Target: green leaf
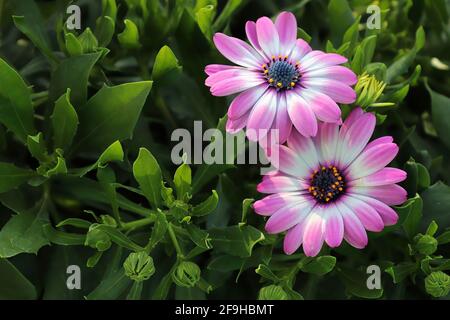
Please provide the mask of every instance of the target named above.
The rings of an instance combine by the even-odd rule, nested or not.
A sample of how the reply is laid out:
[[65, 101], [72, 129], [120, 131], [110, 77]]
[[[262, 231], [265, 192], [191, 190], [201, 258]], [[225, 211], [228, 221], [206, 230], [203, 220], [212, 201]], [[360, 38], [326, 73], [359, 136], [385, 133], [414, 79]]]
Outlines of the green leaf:
[[40, 162], [46, 162], [50, 160], [50, 158], [48, 154], [43, 136], [41, 132], [34, 136], [28, 136], [27, 139], [27, 146], [29, 151], [32, 156]]
[[419, 27], [416, 33], [416, 41], [414, 47], [402, 56], [389, 66], [387, 70], [386, 80], [389, 85], [396, 77], [397, 77], [402, 75], [407, 72], [409, 68], [414, 60], [417, 54], [423, 47], [425, 40], [425, 35], [422, 27]]
[[332, 40], [335, 45], [339, 45], [342, 38], [345, 32], [354, 22], [352, 11], [349, 5], [347, 0], [330, 0], [328, 7], [328, 14], [330, 26]]
[[242, 203], [242, 210], [241, 223], [246, 223], [247, 219], [248, 210], [250, 209], [252, 204], [254, 201], [254, 199], [244, 199]]
[[407, 236], [411, 239], [416, 235], [419, 225], [421, 221], [422, 215], [423, 202], [420, 196], [418, 194], [413, 198], [409, 199], [403, 206], [396, 208], [402, 222], [402, 226]]
[[54, 167], [47, 171], [44, 175], [44, 176], [49, 177], [54, 175], [65, 174], [67, 173], [67, 167], [64, 158], [63, 158], [59, 156], [57, 158], [57, 162]]
[[357, 47], [353, 58], [351, 62], [351, 66], [352, 70], [356, 72], [357, 74], [361, 74], [364, 69], [371, 61], [373, 57], [375, 50], [377, 36], [373, 35], [364, 39]]
[[450, 243], [450, 231], [445, 231], [445, 232], [439, 235], [436, 239], [440, 245]]
[[96, 24], [95, 34], [98, 41], [99, 46], [103, 47], [107, 47], [111, 41], [114, 35], [115, 27], [115, 21], [109, 16], [102, 16], [97, 19]]
[[65, 36], [65, 43], [66, 49], [70, 56], [77, 56], [83, 54], [83, 49], [82, 45], [76, 36], [72, 33], [66, 33]]
[[68, 150], [72, 143], [74, 137], [77, 131], [78, 123], [79, 123], [77, 114], [74, 108], [70, 102], [70, 95], [71, 91], [69, 87], [65, 94], [60, 97], [55, 103], [55, 107], [51, 116], [53, 132], [53, 140], [54, 148], [60, 148], [64, 150]]
[[98, 41], [94, 35], [89, 27], [88, 27], [79, 35], [78, 39], [83, 49], [83, 53], [91, 53], [96, 51], [98, 47]]
[[175, 173], [173, 182], [174, 181], [177, 197], [178, 200], [187, 201], [189, 198], [191, 191], [192, 178], [190, 166], [188, 164], [184, 163], [178, 167]]
[[36, 134], [33, 117], [34, 111], [32, 105], [30, 91], [24, 81], [19, 74], [2, 59], [0, 57], [0, 122], [4, 124], [8, 129], [15, 133], [20, 140], [25, 143], [28, 135], [32, 136]]
[[437, 130], [439, 139], [450, 149], [450, 114], [449, 110], [450, 102], [450, 98], [436, 92], [432, 90], [429, 86], [427, 82], [424, 83], [430, 95], [431, 101], [432, 119], [435, 129]]
[[335, 266], [336, 262], [336, 258], [332, 256], [321, 256], [314, 259], [305, 265], [301, 266], [301, 270], [305, 272], [310, 273], [317, 275], [322, 276], [332, 271]]
[[11, 263], [6, 259], [0, 258], [0, 281], [1, 285], [0, 290], [0, 300], [33, 300], [37, 298], [37, 294], [36, 289], [32, 283]]
[[142, 281], [140, 282], [134, 282], [127, 296], [127, 300], [140, 300], [142, 292], [143, 287], [143, 283]]
[[55, 101], [64, 94], [66, 93], [69, 87], [71, 90], [71, 101], [77, 110], [86, 103], [87, 97], [88, 82], [89, 76], [93, 67], [100, 57], [102, 53], [100, 51], [95, 53], [84, 54], [77, 56], [69, 57], [61, 62], [53, 73], [51, 79], [49, 96], [51, 101]]
[[352, 268], [344, 268], [340, 267], [338, 273], [346, 286], [346, 289], [348, 293], [357, 297], [368, 299], [377, 299], [383, 296], [383, 289], [369, 289], [367, 286], [367, 281], [368, 275], [360, 270]]
[[49, 241], [44, 232], [44, 226], [48, 224], [48, 214], [46, 205], [46, 201], [41, 200], [36, 206], [22, 213], [13, 216], [3, 227], [0, 232], [0, 258], [6, 258], [14, 256], [20, 253], [32, 253], [36, 254], [41, 247], [49, 244]]
[[214, 30], [216, 30], [216, 31], [221, 29], [228, 23], [232, 16], [237, 10], [240, 6], [244, 4], [244, 0], [228, 0], [224, 8], [221, 12], [219, 16], [216, 20], [213, 26]]
[[103, 152], [95, 163], [89, 166], [84, 168], [76, 169], [74, 171], [77, 175], [81, 177], [85, 175], [89, 172], [95, 169], [101, 169], [105, 168], [109, 162], [122, 162], [124, 157], [124, 152], [121, 144], [119, 141], [115, 141]]
[[[29, 0], [15, 2], [15, 8], [14, 12], [19, 15], [13, 16], [13, 20], [16, 27], [29, 38], [38, 49], [48, 58], [52, 61], [56, 60], [55, 56], [51, 48], [50, 41], [48, 37], [46, 32], [44, 23], [38, 7], [33, 1]], [[17, 4], [21, 2], [21, 4]]]
[[211, 243], [211, 239], [208, 232], [207, 232], [192, 224], [186, 225], [186, 229], [188, 233], [190, 238], [195, 244], [201, 248], [206, 249], [211, 249], [212, 247]]
[[53, 243], [59, 245], [67, 246], [76, 245], [80, 245], [78, 246], [84, 245], [86, 236], [85, 234], [80, 234], [61, 232], [63, 231], [56, 230], [49, 224], [48, 224], [44, 226], [44, 232], [46, 236], [52, 244]]
[[106, 233], [107, 233], [111, 240], [112, 241], [122, 247], [124, 247], [130, 250], [138, 252], [140, 251], [144, 251], [144, 248], [138, 245], [132, 241], [124, 234], [117, 229], [113, 227], [105, 225], [99, 225], [95, 226], [95, 228], [105, 232]]
[[31, 170], [19, 168], [9, 163], [0, 162], [0, 193], [2, 193], [13, 189], [19, 186], [27, 181], [33, 177], [35, 177], [35, 173]]
[[426, 234], [430, 236], [434, 236], [438, 229], [438, 227], [437, 223], [433, 220], [429, 225], [426, 231]]
[[[213, 179], [219, 176], [219, 174], [229, 169], [234, 168], [234, 164], [202, 164], [196, 171], [193, 178], [192, 189], [192, 193], [195, 194], [206, 184]], [[225, 138], [226, 132], [225, 127], [227, 120], [227, 116], [220, 118], [217, 127]], [[237, 155], [234, 151], [233, 155], [233, 159], [227, 159], [227, 163], [233, 162]], [[211, 142], [208, 147], [215, 148], [215, 142]]]
[[264, 264], [260, 264], [256, 270], [254, 271], [262, 277], [271, 281], [275, 283], [278, 283], [280, 280], [280, 278], [273, 273], [268, 266]]
[[175, 263], [169, 272], [163, 277], [159, 283], [159, 284], [153, 293], [152, 298], [154, 300], [164, 300], [166, 299], [173, 282], [172, 279], [172, 275], [176, 268], [178, 264], [179, 263]]
[[166, 233], [168, 226], [166, 215], [162, 212], [158, 210], [156, 214], [156, 218], [154, 224], [149, 242], [147, 246], [147, 248], [151, 251], [164, 237]]
[[101, 281], [98, 287], [88, 295], [86, 297], [87, 300], [113, 300], [119, 298], [123, 292], [132, 284], [132, 280], [127, 277], [122, 269], [120, 269], [115, 271], [109, 276]]
[[195, 14], [197, 23], [198, 23], [200, 29], [207, 39], [212, 39], [212, 24], [214, 17], [216, 13], [216, 7], [213, 5], [208, 5], [204, 7], [199, 9]]
[[172, 51], [169, 46], [163, 46], [160, 50], [156, 56], [153, 68], [152, 74], [152, 78], [155, 80], [162, 78], [165, 75], [172, 71], [178, 71], [182, 69], [179, 65], [178, 60]]
[[125, 27], [124, 31], [117, 36], [119, 42], [122, 47], [128, 49], [136, 49], [140, 47], [141, 45], [139, 41], [139, 32], [137, 27], [133, 21], [128, 19], [124, 20]]
[[122, 140], [131, 138], [137, 121], [152, 86], [152, 81], [144, 81], [140, 82], [128, 83], [112, 87], [104, 86], [92, 97], [84, 107], [80, 108], [78, 113], [81, 124], [79, 128], [74, 149], [79, 149], [85, 151], [91, 151], [102, 150], [117, 140]]
[[76, 218], [68, 218], [60, 222], [55, 226], [58, 227], [58, 228], [64, 226], [71, 226], [84, 229], [89, 229], [89, 228], [92, 223], [88, 221], [82, 219]]
[[191, 211], [192, 216], [202, 216], [207, 215], [216, 209], [219, 199], [217, 192], [214, 190], [212, 190], [212, 193], [206, 200], [199, 204], [194, 207], [193, 206], [192, 213]]
[[212, 240], [212, 245], [217, 251], [226, 253], [234, 256], [245, 257], [250, 257], [255, 244], [265, 239], [263, 233], [251, 226], [230, 226], [232, 227], [220, 228], [214, 228], [209, 230]]
[[150, 204], [156, 208], [158, 208], [161, 204], [161, 189], [163, 183], [161, 170], [157, 161], [150, 151], [144, 148], [140, 148], [137, 160], [133, 164], [133, 174], [141, 189]]
[[438, 181], [420, 194], [423, 200], [423, 204], [424, 212], [426, 212], [423, 223], [427, 224], [434, 220], [438, 221], [441, 228], [446, 228], [450, 227], [450, 216], [448, 213], [448, 208], [450, 208], [450, 187], [440, 181]]
[[394, 266], [388, 267], [385, 271], [389, 274], [390, 274], [395, 284], [399, 283], [405, 279], [407, 277], [418, 270], [418, 266], [417, 263], [411, 262], [403, 262], [399, 264]]
[[297, 33], [297, 38], [299, 38], [305, 40], [308, 44], [312, 39], [312, 37], [303, 29], [299, 27], [298, 26]]

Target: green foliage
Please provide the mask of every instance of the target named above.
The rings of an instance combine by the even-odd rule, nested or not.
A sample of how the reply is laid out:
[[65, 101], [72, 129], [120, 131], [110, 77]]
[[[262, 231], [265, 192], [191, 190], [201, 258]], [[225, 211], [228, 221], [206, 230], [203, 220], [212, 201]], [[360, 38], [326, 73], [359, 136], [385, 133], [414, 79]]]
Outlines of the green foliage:
[[[0, 1], [0, 208], [0, 299], [239, 299], [326, 299], [339, 298], [388, 299], [449, 298], [450, 172], [448, 164], [450, 155], [448, 6], [442, 1], [380, 0], [381, 29], [368, 29], [367, 1], [328, 0], [310, 1], [259, 1], [231, 0], [223, 3], [215, 0], [187, 1], [142, 1], [120, 0], [82, 1], [82, 30], [68, 30], [63, 20], [65, 9], [63, 2], [22, 1]], [[378, 117], [375, 136], [391, 135], [400, 148], [398, 156], [389, 166], [405, 169], [409, 178], [401, 184], [408, 191], [408, 201], [395, 209], [399, 216], [398, 223], [377, 234], [369, 231], [369, 245], [361, 251], [344, 244], [338, 248], [325, 247], [316, 258], [307, 257], [299, 251], [289, 256], [283, 253], [283, 236], [263, 233], [266, 218], [253, 214], [252, 203], [261, 196], [254, 189], [260, 178], [257, 166], [230, 164], [236, 155], [224, 149], [225, 164], [197, 164], [186, 159], [177, 168], [171, 160], [171, 133], [177, 128], [192, 129], [193, 120], [201, 120], [205, 129], [216, 127], [224, 134], [227, 120], [228, 99], [212, 97], [204, 85], [204, 66], [211, 63], [224, 63], [212, 41], [213, 33], [242, 34], [245, 21], [264, 15], [274, 17], [283, 10], [293, 11], [299, 24], [298, 35], [315, 49], [342, 54], [348, 59], [347, 65], [358, 75], [356, 104], [340, 106], [344, 117], [357, 104]], [[75, 263], [83, 268], [83, 290], [68, 291], [65, 285], [66, 266]], [[367, 268], [370, 264], [381, 267], [381, 289], [369, 289]], [[41, 277], [39, 270], [48, 270], [49, 276]], [[34, 263], [22, 263], [30, 257]]]

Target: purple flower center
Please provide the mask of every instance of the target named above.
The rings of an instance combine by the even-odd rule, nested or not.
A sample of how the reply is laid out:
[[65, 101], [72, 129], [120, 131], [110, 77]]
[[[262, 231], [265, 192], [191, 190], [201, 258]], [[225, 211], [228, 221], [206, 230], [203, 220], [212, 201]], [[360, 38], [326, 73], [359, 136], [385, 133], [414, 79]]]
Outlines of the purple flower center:
[[283, 57], [280, 55], [277, 60], [274, 55], [269, 63], [262, 66], [264, 74], [270, 86], [274, 87], [278, 90], [285, 89], [291, 89], [295, 86], [298, 81], [300, 77], [300, 73], [298, 69], [298, 63], [294, 65], [287, 60], [287, 56]]
[[328, 203], [335, 200], [342, 194], [345, 192], [345, 180], [343, 176], [335, 166], [331, 165], [327, 167], [323, 166], [318, 170], [315, 170], [311, 177], [309, 191], [314, 198], [320, 203]]

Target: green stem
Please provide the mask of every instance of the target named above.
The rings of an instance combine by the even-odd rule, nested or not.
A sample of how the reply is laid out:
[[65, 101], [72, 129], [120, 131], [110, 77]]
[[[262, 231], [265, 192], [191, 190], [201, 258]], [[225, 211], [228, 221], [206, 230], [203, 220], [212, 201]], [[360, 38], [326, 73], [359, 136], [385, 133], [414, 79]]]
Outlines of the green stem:
[[179, 258], [182, 259], [184, 258], [184, 255], [180, 246], [177, 238], [174, 231], [171, 223], [168, 224], [168, 229], [169, 235], [173, 243], [175, 249]]
[[122, 230], [127, 230], [125, 231], [132, 230], [151, 224], [155, 221], [155, 217], [153, 216], [150, 217], [141, 219], [129, 222], [122, 222]]

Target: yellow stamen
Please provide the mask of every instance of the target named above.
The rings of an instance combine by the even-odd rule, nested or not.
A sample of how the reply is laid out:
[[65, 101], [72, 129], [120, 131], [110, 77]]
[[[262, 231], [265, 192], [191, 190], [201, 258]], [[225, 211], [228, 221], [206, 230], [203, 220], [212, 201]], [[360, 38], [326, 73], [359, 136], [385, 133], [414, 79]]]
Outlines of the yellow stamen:
[[273, 83], [274, 81], [273, 77], [272, 79], [271, 77], [269, 80], [269, 83]]
[[282, 87], [282, 83], [280, 82], [278, 82], [277, 85], [278, 88], [281, 88]]

